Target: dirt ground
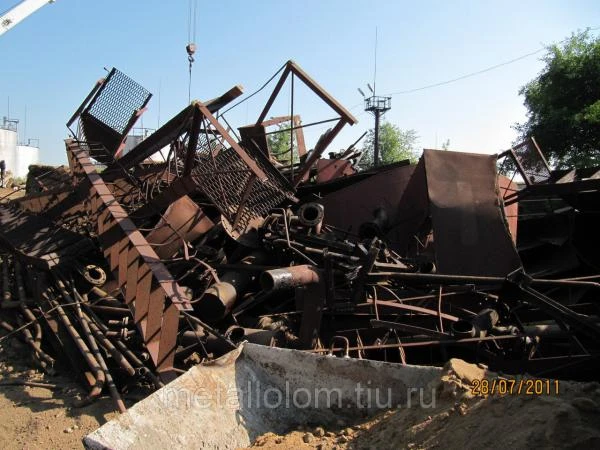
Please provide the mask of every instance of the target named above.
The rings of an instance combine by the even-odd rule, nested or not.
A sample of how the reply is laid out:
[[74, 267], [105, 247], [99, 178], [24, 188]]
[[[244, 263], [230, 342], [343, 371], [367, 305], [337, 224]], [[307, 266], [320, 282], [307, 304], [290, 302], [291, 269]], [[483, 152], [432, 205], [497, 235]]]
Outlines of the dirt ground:
[[527, 449], [531, 448], [562, 449], [600, 448], [600, 383], [559, 382], [559, 393], [544, 393], [540, 395], [509, 394], [503, 395], [473, 396], [471, 390], [472, 382], [483, 378], [500, 379], [498, 375], [459, 360], [450, 360], [436, 386], [437, 395], [435, 407], [429, 409], [414, 407], [385, 412], [368, 422], [336, 430], [326, 430], [320, 427], [299, 429], [284, 436], [268, 433], [258, 438], [253, 447], [268, 449], [288, 449], [311, 448], [322, 449], [428, 449], [440, 448], [460, 449]]
[[[83, 392], [66, 369], [57, 368], [57, 374], [53, 376], [46, 375], [39, 371], [32, 369], [33, 365], [28, 358], [29, 348], [16, 339], [0, 342], [0, 449], [83, 449], [81, 438], [116, 415], [110, 397], [102, 398], [92, 404], [82, 408], [73, 407], [75, 400], [81, 397]], [[24, 190], [17, 191], [7, 188], [0, 188], [0, 202], [4, 202], [24, 195]], [[57, 386], [52, 389], [11, 384], [23, 381], [44, 383]]]
[[[79, 386], [66, 371], [53, 376], [49, 376], [33, 369], [26, 356], [29, 351], [27, 347], [15, 339], [0, 343], [0, 449], [79, 449], [83, 448], [81, 438], [115, 416], [110, 398], [102, 398], [89, 406], [74, 409], [73, 404], [83, 393]], [[5, 384], [16, 382], [29, 381], [46, 383], [56, 385], [55, 389]]]
[[[489, 395], [485, 397], [473, 395], [471, 391], [472, 380], [502, 378], [479, 367], [459, 360], [452, 360], [447, 365], [440, 378], [433, 383], [436, 390], [435, 406], [426, 408], [415, 407], [388, 411], [366, 422], [334, 429], [325, 429], [321, 427], [302, 428], [283, 436], [268, 433], [258, 438], [253, 446], [268, 449], [423, 449], [446, 448], [456, 449], [481, 448], [495, 449], [562, 448], [600, 448], [600, 383], [560, 382], [559, 393], [545, 393], [541, 395]], [[32, 369], [27, 348], [16, 339], [0, 342], [0, 449], [81, 449], [81, 438], [115, 416], [111, 400], [107, 396], [84, 408], [75, 408], [74, 403], [84, 392], [67, 372], [51, 376]], [[5, 384], [14, 382], [31, 381], [56, 385], [55, 389]], [[431, 405], [431, 399], [425, 399], [425, 405]]]
[[[268, 433], [258, 438], [252, 446], [267, 449], [424, 449], [448, 448], [453, 449], [485, 448], [502, 450], [538, 448], [559, 449], [600, 448], [600, 383], [560, 382], [558, 395], [555, 391], [538, 395], [513, 394], [480, 396], [473, 394], [471, 388], [473, 380], [511, 379], [487, 371], [481, 367], [458, 360], [451, 360], [433, 386], [436, 390], [435, 405], [427, 408], [415, 407], [387, 411], [364, 423], [346, 424], [336, 429], [326, 429], [319, 427], [302, 428], [283, 436]], [[76, 401], [84, 393], [67, 370], [50, 377], [32, 368], [28, 348], [16, 339], [0, 342], [0, 449], [82, 449], [81, 438], [115, 416], [111, 398], [105, 397], [90, 405], [82, 408], [73, 407]], [[6, 384], [24, 381], [40, 382], [55, 385], [54, 389]], [[424, 405], [432, 405], [431, 399], [425, 399]]]
[[0, 187], [0, 203], [15, 199], [21, 197], [25, 196], [25, 190], [23, 189], [16, 191], [11, 188], [4, 188]]

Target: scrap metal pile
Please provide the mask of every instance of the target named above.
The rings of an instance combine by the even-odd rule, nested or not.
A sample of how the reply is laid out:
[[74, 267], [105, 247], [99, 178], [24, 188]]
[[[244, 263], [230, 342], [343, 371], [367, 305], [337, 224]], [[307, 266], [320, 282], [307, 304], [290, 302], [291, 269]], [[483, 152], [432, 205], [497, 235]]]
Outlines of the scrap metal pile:
[[[419, 364], [440, 364], [452, 357], [488, 364], [493, 370], [596, 379], [600, 338], [598, 302], [597, 205], [600, 173], [551, 172], [533, 139], [500, 155], [526, 182], [524, 189], [497, 173], [497, 156], [426, 150], [416, 166], [407, 161], [359, 172], [354, 167], [361, 154], [353, 147], [322, 157], [342, 128], [357, 120], [291, 60], [283, 67], [278, 83], [255, 123], [234, 130], [226, 120], [226, 107], [243, 93], [239, 85], [211, 101], [195, 101], [128, 152], [124, 152], [127, 137], [152, 95], [116, 68], [100, 80], [66, 125], [75, 128], [66, 144], [71, 178], [37, 176], [37, 191], [0, 207], [0, 242], [2, 246], [2, 328], [27, 342], [38, 365], [51, 372], [56, 358], [71, 366], [89, 388], [88, 402], [106, 389], [123, 411], [122, 393], [138, 387], [159, 387], [193, 365], [219, 357], [244, 341], [335, 355]], [[294, 82], [304, 84], [335, 113], [331, 120], [305, 124], [294, 111]], [[292, 84], [290, 116], [266, 119], [284, 84]], [[291, 145], [285, 161], [271, 154], [269, 135], [285, 132]], [[330, 122], [334, 124], [308, 151], [303, 130], [308, 126]]]

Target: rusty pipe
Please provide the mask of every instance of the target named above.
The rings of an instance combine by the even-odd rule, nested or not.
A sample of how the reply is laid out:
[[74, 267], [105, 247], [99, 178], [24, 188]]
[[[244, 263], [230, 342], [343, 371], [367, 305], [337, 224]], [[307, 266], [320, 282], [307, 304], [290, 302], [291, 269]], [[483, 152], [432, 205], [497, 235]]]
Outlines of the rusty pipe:
[[131, 311], [129, 309], [117, 307], [110, 306], [90, 305], [90, 308], [98, 312], [103, 313], [107, 315], [114, 316], [127, 316], [131, 315]]
[[245, 274], [238, 272], [239, 277], [232, 276], [226, 277], [226, 273], [222, 278], [229, 281], [220, 281], [210, 286], [205, 292], [195, 308], [199, 316], [208, 321], [216, 321], [226, 316], [232, 309], [237, 299], [237, 290], [235, 285], [229, 282], [238, 280], [240, 278], [246, 278]]
[[12, 294], [11, 294], [9, 281], [8, 264], [7, 266], [8, 259], [2, 259], [2, 278], [3, 302], [12, 301]]
[[41, 326], [31, 311], [27, 306], [27, 298], [26, 293], [24, 287], [23, 280], [21, 272], [21, 266], [19, 261], [15, 260], [14, 265], [15, 276], [15, 280], [17, 285], [17, 291], [21, 309], [25, 318], [33, 324], [35, 332], [35, 341], [38, 345], [41, 345], [42, 331]]
[[[28, 328], [24, 328], [21, 332], [22, 333], [24, 342], [28, 344], [32, 349], [35, 356], [38, 360], [42, 368], [46, 373], [50, 374], [54, 374], [53, 367], [55, 363], [54, 359], [40, 348], [40, 343], [36, 341], [32, 334]], [[17, 315], [19, 327], [24, 325], [24, 324], [20, 317]], [[8, 329], [7, 327], [3, 325], [3, 328]], [[5, 321], [4, 324], [9, 325]]]
[[[40, 362], [42, 368], [46, 369], [49, 373], [53, 371], [55, 360], [41, 349], [42, 329], [37, 319], [32, 312], [26, 305], [27, 300], [21, 273], [21, 268], [19, 262], [15, 260], [15, 278], [17, 286], [17, 291], [21, 310], [25, 318], [33, 326], [35, 333], [35, 337], [26, 327], [23, 331], [23, 334], [27, 343], [33, 348], [34, 354]], [[47, 366], [51, 366], [48, 370]], [[23, 325], [21, 322], [19, 325]]]
[[75, 288], [73, 292], [78, 301], [76, 308], [84, 329], [91, 339], [95, 339], [108, 351], [119, 366], [127, 372], [131, 376], [135, 375], [135, 370], [127, 360], [100, 331], [94, 322], [94, 321], [81, 310], [81, 305], [84, 301], [83, 298]]
[[[226, 316], [232, 309], [240, 293], [243, 293], [248, 285], [253, 279], [253, 273], [248, 271], [228, 271], [220, 276], [219, 282], [213, 284], [205, 291], [201, 298], [195, 306], [198, 315], [208, 321], [214, 321], [219, 320]], [[250, 266], [264, 262], [267, 258], [263, 252], [254, 252], [243, 258], [239, 263]]]
[[383, 208], [379, 207], [373, 211], [373, 217], [371, 220], [361, 224], [359, 228], [359, 237], [362, 239], [372, 239], [376, 237], [381, 237], [385, 234], [385, 230], [389, 227], [388, 226], [389, 221], [387, 211]]
[[[101, 367], [104, 371], [106, 375], [106, 383], [108, 387], [111, 396], [116, 407], [120, 413], [124, 413], [128, 411], [118, 391], [114, 381], [106, 363], [102, 355], [98, 350], [97, 358]], [[92, 338], [91, 338], [93, 343], [93, 336]], [[81, 319], [84, 321], [86, 319]]]
[[305, 226], [312, 227], [315, 233], [316, 234], [320, 234], [322, 226], [324, 215], [324, 206], [318, 203], [314, 202], [308, 202], [301, 205], [297, 212], [297, 216], [298, 220], [301, 224]]
[[[182, 334], [182, 344], [187, 346], [178, 352], [178, 358], [184, 357], [189, 355], [199, 346], [198, 339], [203, 338], [202, 344], [208, 353], [220, 354], [224, 354], [232, 350], [223, 341], [212, 335], [206, 336], [200, 335], [193, 331], [187, 331]], [[282, 334], [279, 330], [267, 330], [247, 328], [243, 328], [243, 336], [236, 342], [247, 341], [256, 344], [269, 346], [273, 338], [276, 338]]]
[[[111, 374], [105, 361], [101, 354], [97, 343], [92, 334], [88, 320], [83, 314], [80, 303], [76, 303], [76, 309], [82, 328], [83, 329], [89, 345], [95, 358], [104, 372], [106, 377], [106, 384], [109, 390], [109, 392], [119, 412], [123, 413], [127, 410], [121, 397], [117, 389]], [[76, 297], [80, 297], [77, 291], [73, 289], [74, 294]]]
[[[55, 362], [56, 361], [41, 349], [41, 336], [42, 334], [41, 327], [33, 313], [26, 307], [26, 298], [21, 276], [19, 269], [18, 262], [15, 260], [15, 277], [18, 287], [19, 301], [19, 305], [26, 319], [29, 320], [34, 327], [36, 335], [34, 336], [28, 328], [22, 330], [23, 340], [32, 347], [34, 354], [42, 367], [50, 373]], [[3, 281], [3, 288], [4, 292], [3, 297], [4, 302], [11, 302], [12, 294], [10, 291], [8, 275], [8, 259], [2, 261]], [[20, 327], [24, 324], [20, 317], [18, 317]], [[50, 369], [46, 369], [49, 364]]]
[[319, 283], [320, 281], [320, 271], [316, 267], [309, 265], [298, 265], [289, 267], [270, 270], [263, 272], [260, 277], [260, 283], [263, 289], [267, 291], [272, 290], [278, 290], [287, 289]]
[[94, 322], [95, 321], [90, 320], [88, 316], [84, 314], [84, 316], [87, 320], [90, 326], [92, 332], [94, 336], [106, 350], [110, 353], [113, 358], [122, 369], [126, 371], [128, 375], [133, 376], [135, 375], [135, 370], [129, 362], [125, 357], [106, 336], [105, 336]]
[[[137, 369], [146, 369], [148, 376], [157, 389], [163, 387], [164, 383], [151, 371], [144, 364], [121, 340], [117, 339], [112, 340], [108, 339], [119, 351], [126, 361], [133, 365]], [[99, 320], [92, 309], [87, 309], [87, 311], [94, 320], [90, 321], [92, 325], [92, 331], [96, 328], [103, 333], [109, 331], [108, 327]], [[84, 303], [84, 308], [89, 308], [90, 304]]]
[[[60, 319], [82, 355], [84, 359], [94, 374], [95, 383], [88, 395], [76, 404], [79, 408], [90, 403], [100, 396], [106, 380], [105, 374], [98, 362], [92, 355], [90, 350], [73, 325], [64, 310], [58, 302], [48, 299], [49, 302], [56, 310]], [[68, 303], [74, 303], [64, 288], [64, 283], [57, 279], [59, 290]]]

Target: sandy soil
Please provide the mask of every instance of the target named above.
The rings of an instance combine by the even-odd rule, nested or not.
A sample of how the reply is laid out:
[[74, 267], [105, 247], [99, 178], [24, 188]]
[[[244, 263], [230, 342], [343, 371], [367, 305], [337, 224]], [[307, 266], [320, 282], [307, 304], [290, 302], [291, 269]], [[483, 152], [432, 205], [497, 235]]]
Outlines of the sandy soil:
[[[94, 404], [81, 408], [73, 408], [74, 401], [84, 393], [66, 370], [54, 376], [49, 376], [31, 369], [32, 365], [27, 359], [28, 349], [16, 339], [0, 343], [0, 449], [83, 449], [81, 438], [115, 416], [110, 398], [102, 398]], [[55, 389], [25, 386], [12, 386], [5, 384], [15, 382], [28, 381], [41, 382], [56, 385]]]
[[534, 448], [561, 449], [600, 448], [600, 383], [560, 382], [559, 393], [532, 395], [517, 394], [474, 396], [471, 391], [471, 382], [477, 378], [499, 379], [497, 374], [489, 373], [480, 367], [457, 360], [451, 360], [447, 365], [441, 378], [437, 381], [436, 406], [430, 409], [414, 408], [388, 411], [367, 422], [356, 426], [333, 430], [326, 430], [321, 427], [294, 431], [284, 436], [269, 433], [258, 438], [253, 446], [268, 449], [288, 449], [305, 448], [328, 449], [420, 449], [446, 448], [455, 449], [525, 449]]
[[15, 191], [11, 188], [4, 188], [0, 187], [0, 203], [3, 202], [9, 201], [14, 199], [22, 197], [26, 194], [24, 189], [16, 191]]

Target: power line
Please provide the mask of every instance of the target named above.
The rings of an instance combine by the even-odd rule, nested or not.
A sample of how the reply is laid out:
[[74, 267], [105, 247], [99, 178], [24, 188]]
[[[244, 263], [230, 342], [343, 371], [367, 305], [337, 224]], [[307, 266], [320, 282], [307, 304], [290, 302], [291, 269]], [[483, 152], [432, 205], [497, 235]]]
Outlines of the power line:
[[[482, 74], [496, 69], [519, 61], [532, 56], [546, 50], [546, 47], [542, 47], [537, 50], [507, 61], [488, 67], [484, 69], [466, 74], [455, 78], [440, 82], [412, 89], [394, 92], [386, 95], [396, 95], [412, 93], [428, 89], [445, 85], [468, 78]], [[600, 27], [593, 28], [587, 28], [586, 31], [594, 31], [600, 29]], [[572, 38], [570, 37], [558, 42], [559, 44], [567, 41]]]

